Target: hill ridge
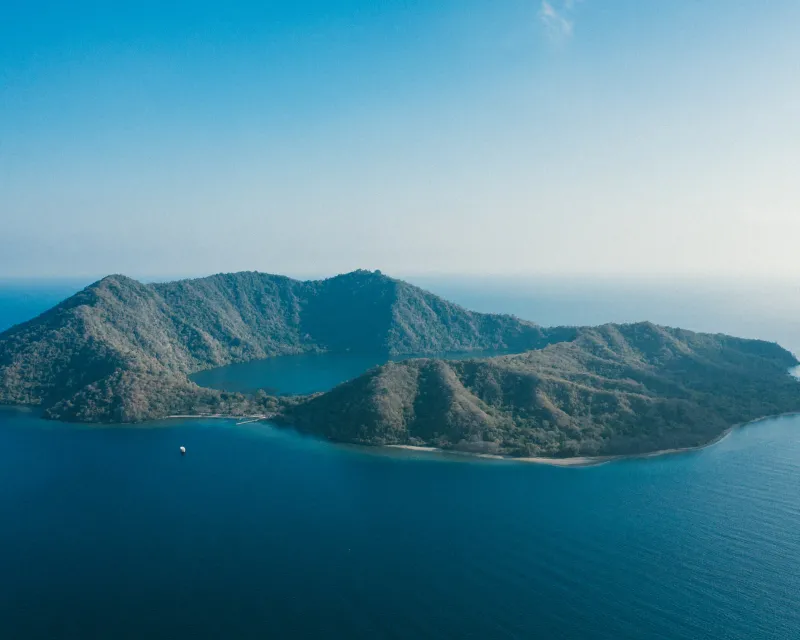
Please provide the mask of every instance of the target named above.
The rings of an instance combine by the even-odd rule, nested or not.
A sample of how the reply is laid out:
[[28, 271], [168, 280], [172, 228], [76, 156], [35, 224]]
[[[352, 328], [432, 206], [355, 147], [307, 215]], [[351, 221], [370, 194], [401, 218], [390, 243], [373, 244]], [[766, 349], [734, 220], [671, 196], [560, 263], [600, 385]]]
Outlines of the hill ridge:
[[[156, 378], [169, 389], [160, 395], [185, 399], [194, 393], [206, 403], [226, 400], [209, 390], [198, 391], [186, 376], [201, 369], [274, 356], [323, 351], [361, 351], [391, 355], [512, 348], [543, 343], [550, 339], [548, 332], [535, 324], [511, 318], [473, 313], [415, 287], [380, 274], [361, 270], [322, 280], [301, 281], [283, 276], [253, 272], [217, 274], [205, 278], [146, 284], [120, 274], [112, 274], [93, 283], [40, 316], [0, 334], [0, 403], [41, 405], [51, 417], [105, 421], [122, 421], [111, 398], [117, 385], [149, 389]], [[124, 413], [124, 421], [138, 421], [162, 416], [163, 411], [143, 400]], [[96, 399], [89, 410], [80, 394]], [[101, 402], [97, 389], [105, 388], [107, 399]], [[133, 384], [133, 377], [153, 379]], [[187, 412], [191, 407], [180, 406], [174, 409]]]
[[[250, 271], [146, 285], [118, 273], [105, 277], [35, 318], [0, 334], [0, 404], [38, 404], [49, 418], [93, 422], [138, 422], [182, 413], [274, 414], [277, 420], [330, 439], [365, 444], [421, 444], [503, 454], [557, 456], [642, 452], [703, 444], [734, 424], [767, 415], [800, 409], [800, 384], [787, 374], [796, 357], [774, 343], [658, 326], [650, 322], [547, 328], [508, 315], [475, 313], [403, 281], [375, 272], [360, 270], [320, 280], [302, 280]], [[492, 350], [514, 352], [493, 358], [452, 361], [421, 357], [380, 366], [326, 393], [304, 398], [275, 398], [263, 392], [248, 396], [197, 387], [187, 376], [202, 369], [274, 356], [323, 351], [379, 353], [389, 356]]]
[[[800, 409], [800, 385], [787, 372], [797, 359], [773, 343], [667, 329], [648, 322], [625, 325], [606, 325], [605, 332], [617, 333], [625, 339], [602, 357], [585, 348], [597, 338], [597, 328], [586, 328], [575, 341], [554, 343], [541, 350], [486, 359], [440, 362], [433, 368], [434, 360], [411, 360], [388, 364], [322, 395], [288, 409], [280, 419], [302, 430], [364, 444], [421, 444], [475, 452], [548, 457], [626, 454], [697, 446], [713, 440], [733, 424]], [[447, 390], [437, 394], [438, 403], [432, 403], [419, 380], [428, 375]], [[396, 407], [426, 406], [427, 417], [420, 419], [420, 412], [398, 411]], [[629, 340], [637, 339], [643, 351], [631, 358]], [[391, 395], [393, 403], [380, 403], [381, 396]], [[441, 402], [452, 394], [459, 396], [458, 401]]]

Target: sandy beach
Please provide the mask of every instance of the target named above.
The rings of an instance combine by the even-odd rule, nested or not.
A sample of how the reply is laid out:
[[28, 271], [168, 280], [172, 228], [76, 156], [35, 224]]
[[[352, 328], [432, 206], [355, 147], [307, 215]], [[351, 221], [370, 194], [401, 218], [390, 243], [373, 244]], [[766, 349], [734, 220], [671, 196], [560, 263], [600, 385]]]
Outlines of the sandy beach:
[[770, 416], [766, 416], [744, 423], [738, 424], [728, 428], [717, 437], [707, 443], [693, 447], [660, 450], [646, 453], [605, 456], [587, 456], [563, 458], [531, 457], [519, 457], [490, 454], [485, 454], [424, 446], [402, 445], [386, 445], [386, 448], [405, 449], [405, 450], [452, 455], [460, 455], [476, 458], [548, 465], [562, 467], [584, 467], [595, 466], [621, 460], [650, 458], [694, 452], [716, 445], [727, 437], [736, 429], [770, 419], [795, 415], [800, 415], [800, 412], [790, 412]]
[[460, 456], [490, 460], [500, 460], [512, 462], [520, 462], [551, 465], [552, 466], [575, 467], [599, 465], [625, 456], [594, 457], [549, 458], [543, 457], [518, 457], [493, 454], [486, 454], [424, 446], [402, 445], [386, 445], [385, 448], [398, 449], [421, 452]]

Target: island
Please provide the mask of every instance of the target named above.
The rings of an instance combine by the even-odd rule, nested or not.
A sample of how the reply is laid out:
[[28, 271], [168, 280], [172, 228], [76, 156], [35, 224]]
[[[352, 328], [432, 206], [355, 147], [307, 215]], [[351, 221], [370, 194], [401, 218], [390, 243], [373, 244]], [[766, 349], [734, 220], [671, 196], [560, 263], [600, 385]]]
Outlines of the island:
[[[0, 404], [38, 406], [47, 418], [76, 422], [137, 423], [178, 415], [264, 416], [277, 423], [336, 442], [437, 448], [491, 455], [558, 458], [636, 454], [701, 446], [723, 435], [731, 426], [767, 416], [800, 410], [800, 383], [788, 373], [798, 362], [795, 356], [775, 343], [659, 326], [648, 322], [594, 327], [545, 327], [508, 315], [475, 313], [381, 272], [361, 270], [322, 280], [306, 281], [255, 272], [216, 275], [205, 278], [147, 285], [122, 275], [107, 276], [39, 316], [0, 334]], [[249, 395], [196, 386], [188, 376], [201, 370], [259, 359], [296, 354], [346, 351], [415, 358], [388, 362], [326, 392], [307, 396], [276, 396], [260, 391]], [[451, 360], [426, 355], [490, 350], [508, 353], [497, 357]]]

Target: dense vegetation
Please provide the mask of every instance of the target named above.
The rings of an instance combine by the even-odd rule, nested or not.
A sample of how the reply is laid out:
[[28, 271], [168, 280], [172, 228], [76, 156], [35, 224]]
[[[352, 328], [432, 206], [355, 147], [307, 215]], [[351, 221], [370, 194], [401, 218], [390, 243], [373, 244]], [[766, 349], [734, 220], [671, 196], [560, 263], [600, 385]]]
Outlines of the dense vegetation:
[[198, 388], [186, 376], [201, 369], [262, 358], [313, 351], [358, 351], [391, 355], [492, 349], [519, 350], [539, 347], [575, 334], [574, 329], [545, 329], [513, 317], [472, 313], [410, 285], [375, 272], [359, 271], [325, 280], [304, 282], [261, 273], [238, 273], [148, 286], [123, 276], [108, 276], [36, 318], [0, 334], [0, 403], [41, 405], [50, 417], [85, 421], [134, 422], [176, 413], [219, 412], [246, 413], [282, 406], [284, 402], [260, 400]]
[[[239, 273], [148, 286], [120, 275], [104, 278], [35, 319], [0, 334], [0, 403], [40, 405], [51, 418], [95, 422], [136, 422], [179, 413], [275, 414], [276, 419], [334, 440], [370, 444], [427, 444], [465, 450], [522, 455], [563, 456], [641, 452], [702, 444], [721, 434], [729, 425], [767, 415], [800, 409], [800, 385], [786, 373], [796, 358], [775, 344], [665, 328], [646, 323], [592, 328], [546, 328], [509, 316], [473, 313], [412, 286], [376, 272], [360, 271], [324, 280], [304, 282], [260, 273]], [[307, 398], [274, 398], [261, 391], [252, 396], [199, 388], [187, 376], [201, 369], [279, 355], [316, 351], [356, 351], [394, 355], [486, 350], [507, 350], [519, 355], [460, 361], [421, 359], [385, 364], [325, 394]]]
[[700, 445], [714, 439], [733, 424], [767, 415], [800, 409], [800, 386], [786, 371], [797, 362], [793, 356], [773, 343], [694, 333], [643, 323], [582, 329], [576, 339], [522, 354], [481, 360], [449, 361], [422, 359], [386, 364], [321, 396], [287, 410], [281, 418], [301, 429], [339, 440], [369, 444], [431, 445], [477, 452], [550, 457], [636, 453]]

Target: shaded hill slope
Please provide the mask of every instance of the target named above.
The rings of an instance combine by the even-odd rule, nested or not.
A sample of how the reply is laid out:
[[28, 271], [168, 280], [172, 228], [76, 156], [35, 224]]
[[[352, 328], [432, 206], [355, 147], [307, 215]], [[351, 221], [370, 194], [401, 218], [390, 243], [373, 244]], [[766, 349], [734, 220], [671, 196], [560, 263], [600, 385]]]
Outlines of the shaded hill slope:
[[106, 277], [38, 317], [0, 334], [0, 403], [40, 405], [56, 418], [120, 422], [145, 420], [177, 412], [228, 409], [246, 404], [243, 398], [196, 387], [186, 375], [207, 368], [268, 357], [314, 351], [359, 351], [392, 355], [492, 349], [515, 351], [540, 347], [557, 340], [574, 338], [575, 329], [545, 329], [513, 317], [473, 313], [412, 286], [375, 272], [359, 271], [324, 280], [303, 282], [280, 276], [250, 272], [219, 275], [201, 279], [146, 285], [120, 275]]
[[[143, 284], [123, 276], [108, 276], [34, 319], [0, 334], [0, 404], [40, 405], [50, 418], [96, 422], [136, 422], [178, 413], [276, 414], [276, 419], [333, 440], [369, 444], [421, 444], [515, 455], [569, 456], [641, 452], [706, 443], [732, 424], [771, 414], [800, 410], [800, 386], [786, 371], [797, 362], [793, 355], [772, 343], [665, 328], [648, 323], [547, 329], [510, 316], [473, 313], [410, 285], [375, 272], [359, 271], [316, 282], [250, 272], [159, 284]], [[187, 376], [195, 371], [231, 363], [302, 352], [355, 351], [389, 356], [489, 349], [512, 351], [519, 355], [460, 361], [421, 359], [385, 364], [324, 394], [306, 398], [273, 398], [262, 392], [249, 396], [197, 387]]]
[[786, 371], [798, 361], [788, 352], [773, 343], [702, 334], [642, 323], [630, 325], [611, 325], [581, 330], [575, 340], [518, 355], [479, 360], [449, 361], [422, 359], [386, 364], [323, 395], [287, 410], [282, 419], [302, 430], [343, 441], [370, 444], [401, 444], [428, 445], [479, 452], [529, 456], [612, 455], [696, 446], [711, 441], [733, 424], [768, 415], [800, 410], [800, 385]]

